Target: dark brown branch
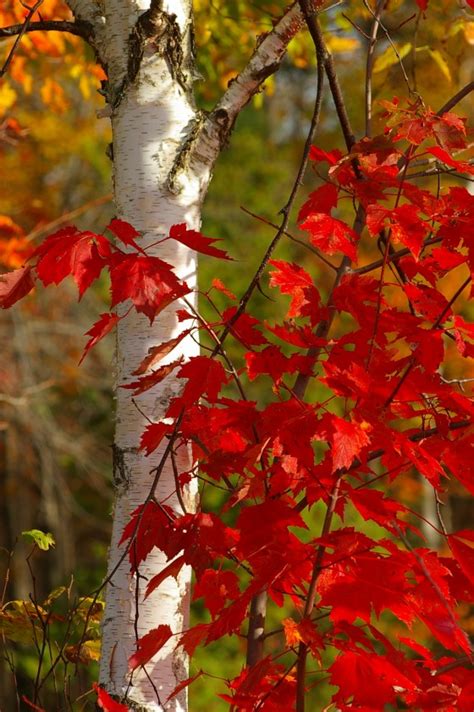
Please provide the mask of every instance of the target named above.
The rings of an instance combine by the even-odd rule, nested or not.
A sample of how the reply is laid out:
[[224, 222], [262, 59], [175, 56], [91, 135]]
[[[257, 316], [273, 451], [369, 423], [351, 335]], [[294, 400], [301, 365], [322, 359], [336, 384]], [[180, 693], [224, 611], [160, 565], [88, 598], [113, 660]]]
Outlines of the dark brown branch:
[[52, 31], [63, 32], [81, 37], [88, 42], [93, 34], [92, 26], [87, 22], [81, 20], [71, 21], [43, 20], [41, 21], [30, 22], [28, 26], [24, 29], [25, 23], [0, 28], [0, 39], [7, 39], [21, 34], [40, 31]]
[[15, 41], [9, 53], [8, 54], [4, 64], [0, 71], [0, 79], [4, 76], [8, 69], [18, 48], [20, 43], [23, 36], [27, 31], [31, 23], [32, 18], [35, 13], [39, 8], [44, 1], [45, 0], [37, 0], [35, 4], [31, 8], [23, 24], [22, 24]]
[[[383, 266], [384, 262], [383, 258], [364, 266], [350, 271], [351, 274], [363, 275], [368, 273]], [[406, 256], [411, 254], [411, 250], [407, 248], [404, 248], [393, 253], [388, 256], [386, 262], [388, 263], [397, 261]], [[440, 237], [434, 237], [425, 241], [423, 248], [427, 247], [427, 246], [441, 242], [442, 238]]]
[[[305, 712], [305, 690], [306, 662], [308, 651], [308, 645], [302, 641], [299, 645], [297, 657], [296, 702], [296, 712]], [[316, 588], [318, 579], [322, 569], [322, 562], [325, 550], [324, 546], [320, 545], [317, 550], [310, 583], [303, 615], [303, 619], [309, 617], [314, 607], [316, 596]], [[325, 537], [330, 531], [338, 497], [342, 475], [342, 473], [336, 481], [334, 487], [326, 512], [321, 532], [321, 537]]]
[[437, 115], [441, 116], [445, 113], [450, 111], [451, 109], [471, 92], [474, 91], [474, 81], [471, 81], [450, 99], [438, 110]]

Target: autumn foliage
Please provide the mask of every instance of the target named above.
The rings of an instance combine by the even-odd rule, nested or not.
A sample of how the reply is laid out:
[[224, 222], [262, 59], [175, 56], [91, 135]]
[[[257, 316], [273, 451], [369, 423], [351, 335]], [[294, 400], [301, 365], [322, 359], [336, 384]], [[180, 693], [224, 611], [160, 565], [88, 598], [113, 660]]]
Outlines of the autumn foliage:
[[[139, 442], [156, 474], [155, 485], [164, 461], [191, 444], [196, 464], [192, 472], [175, 472], [178, 493], [196, 476], [220, 489], [220, 509], [176, 513], [151, 490], [148, 499], [132, 515], [121, 540], [133, 573], [155, 546], [166, 554], [170, 565], [147, 584], [146, 597], [188, 563], [195, 573], [194, 598], [203, 600], [209, 620], [187, 630], [175, 642], [189, 653], [222, 637], [240, 633], [247, 620], [252, 599], [264, 590], [276, 611], [285, 610], [268, 653], [229, 682], [221, 697], [237, 710], [287, 710], [321, 678], [338, 687], [332, 701], [341, 710], [377, 710], [384, 706], [468, 712], [474, 707], [470, 641], [460, 621], [459, 605], [472, 600], [474, 537], [471, 531], [448, 532], [441, 519], [438, 531], [444, 542], [441, 555], [427, 546], [412, 509], [390, 494], [398, 479], [415, 470], [439, 496], [453, 478], [473, 493], [472, 401], [459, 385], [462, 372], [444, 377], [446, 361], [455, 350], [458, 364], [473, 356], [473, 330], [457, 309], [459, 297], [470, 288], [474, 249], [473, 234], [474, 198], [456, 176], [473, 175], [474, 169], [464, 155], [467, 144], [465, 120], [450, 111], [437, 114], [416, 101], [404, 104], [396, 100], [384, 103], [386, 133], [356, 142], [346, 154], [313, 146], [309, 159], [325, 180], [299, 209], [300, 229], [318, 254], [333, 265], [334, 283], [329, 295], [322, 295], [310, 274], [299, 265], [276, 259], [270, 262], [269, 286], [289, 299], [285, 318], [268, 325], [247, 312], [219, 279], [203, 296], [219, 291], [227, 306], [211, 324], [180, 300], [181, 337], [155, 346], [136, 370], [136, 381], [121, 384], [137, 397], [174, 371], [184, 386], [161, 421], [149, 424]], [[166, 306], [190, 293], [170, 265], [140, 247], [140, 235], [129, 224], [114, 219], [102, 235], [67, 227], [45, 239], [25, 266], [0, 277], [1, 306], [10, 307], [40, 282], [47, 287], [72, 275], [81, 296], [105, 269], [110, 274], [111, 310], [101, 315], [89, 331], [85, 354], [134, 308], [153, 321]], [[129, 669], [144, 665], [173, 634], [165, 622], [139, 640]], [[213, 240], [177, 224], [163, 240], [173, 239], [222, 260], [229, 256]], [[179, 338], [201, 332], [213, 341], [214, 351], [185, 361], [172, 359]], [[416, 186], [417, 169], [427, 164], [434, 167], [444, 184], [435, 192]], [[255, 380], [272, 393], [265, 408], [246, 398], [245, 383]], [[246, 350], [244, 363], [231, 364], [223, 342], [235, 338]], [[103, 710], [126, 710], [98, 687], [99, 705]], [[310, 535], [308, 524], [315, 509], [323, 513], [318, 536]], [[354, 206], [353, 225], [336, 216], [342, 204]], [[363, 531], [366, 520], [378, 524], [380, 536], [372, 539]], [[321, 660], [328, 649], [335, 651], [334, 662], [325, 670]], [[446, 275], [455, 275], [456, 290], [445, 290]], [[383, 257], [367, 263], [377, 244]], [[392, 631], [384, 624], [387, 615], [398, 622]], [[307, 657], [313, 658], [312, 675], [307, 677]]]

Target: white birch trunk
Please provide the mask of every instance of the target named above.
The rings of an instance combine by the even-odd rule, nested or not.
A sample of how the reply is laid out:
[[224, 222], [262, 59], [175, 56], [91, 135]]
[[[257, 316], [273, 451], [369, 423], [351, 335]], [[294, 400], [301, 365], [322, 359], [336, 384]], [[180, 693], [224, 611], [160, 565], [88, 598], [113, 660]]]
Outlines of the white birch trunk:
[[[110, 111], [113, 133], [114, 189], [117, 217], [127, 221], [143, 234], [142, 246], [150, 245], [168, 233], [171, 225], [185, 222], [190, 229], [200, 228], [200, 209], [210, 180], [212, 167], [228, 137], [238, 113], [281, 62], [288, 43], [303, 23], [297, 2], [259, 45], [248, 65], [207, 119], [196, 111], [192, 91], [193, 62], [191, 40], [192, 0], [67, 0], [76, 17], [91, 24], [94, 34], [92, 43], [109, 75], [108, 99]], [[160, 460], [162, 449], [149, 458], [137, 450], [140, 437], [150, 419], [158, 421], [182, 384], [171, 376], [158, 386], [139, 397], [139, 409], [133, 404], [129, 391], [117, 388], [117, 396], [114, 476], [116, 492], [102, 647], [100, 681], [107, 691], [141, 712], [168, 710], [183, 712], [188, 708], [186, 691], [168, 702], [167, 697], [188, 674], [186, 657], [173, 637], [144, 668], [130, 674], [128, 660], [136, 650], [136, 640], [161, 624], [168, 624], [177, 634], [188, 626], [191, 571], [185, 566], [177, 580], [169, 577], [146, 601], [143, 597], [147, 582], [168, 563], [160, 552], [152, 552], [140, 567], [139, 578], [131, 575], [128, 557], [121, 561], [126, 546], [117, 546], [132, 512], [146, 501], [153, 479], [151, 470]], [[150, 348], [179, 334], [175, 304], [161, 313], [151, 328], [147, 319], [132, 312], [119, 325], [117, 339], [117, 386], [128, 381]], [[136, 77], [130, 69], [130, 33], [150, 5], [179, 26], [180, 60], [170, 57], [159, 37], [146, 43], [143, 55], [138, 57]], [[196, 253], [173, 240], [153, 248], [153, 253], [174, 266], [177, 273], [192, 288], [196, 283]], [[161, 474], [155, 497], [180, 513], [172, 469], [168, 462]], [[199, 346], [188, 337], [169, 355], [172, 359], [197, 355]], [[189, 454], [181, 453], [180, 471], [187, 471], [192, 465]], [[192, 486], [186, 496], [191, 508], [197, 494]]]
[[[169, 61], [150, 47], [145, 50], [137, 76], [123, 91], [123, 96], [112, 114], [115, 200], [117, 216], [130, 223], [143, 234], [142, 245], [149, 245], [168, 233], [171, 225], [184, 222], [191, 228], [199, 229], [202, 182], [182, 174], [174, 195], [167, 189], [167, 179], [176, 157], [196, 118], [191, 91], [183, 88], [170, 71]], [[161, 624], [169, 624], [175, 633], [187, 627], [191, 571], [187, 566], [176, 579], [168, 578], [148, 599], [144, 599], [145, 584], [167, 564], [164, 555], [155, 549], [140, 566], [140, 579], [131, 575], [128, 557], [118, 565], [107, 588], [102, 650], [101, 681], [110, 692], [147, 710], [186, 710], [186, 692], [166, 703], [167, 697], [187, 675], [187, 662], [181, 649], [176, 649], [176, 639], [172, 638], [146, 666], [130, 675], [128, 659], [136, 651], [136, 640]], [[115, 569], [126, 547], [117, 545], [132, 512], [147, 499], [153, 478], [150, 472], [160, 459], [160, 450], [147, 459], [138, 449], [139, 439], [148, 422], [140, 410], [150, 419], [159, 420], [182, 383], [170, 376], [162, 384], [138, 397], [140, 411], [133, 403], [129, 391], [117, 388], [115, 467], [116, 498], [109, 566], [109, 573]], [[119, 325], [117, 340], [117, 385], [127, 382], [150, 348], [175, 336], [181, 328], [175, 316], [176, 303], [160, 314], [152, 327], [144, 316], [131, 312]], [[106, 0], [106, 56], [112, 93], [121, 85], [127, 66], [127, 38], [139, 15], [150, 7], [149, 0]], [[153, 253], [174, 266], [178, 275], [193, 287], [196, 281], [196, 257], [194, 252], [173, 240], [153, 249]], [[183, 53], [190, 53], [191, 0], [170, 0], [162, 9], [176, 15], [183, 37]], [[162, 472], [156, 492], [157, 501], [166, 503], [181, 514], [169, 461]], [[198, 353], [198, 345], [188, 337], [172, 353], [173, 360], [181, 354], [187, 358]], [[191, 468], [192, 462], [181, 456], [181, 471]]]

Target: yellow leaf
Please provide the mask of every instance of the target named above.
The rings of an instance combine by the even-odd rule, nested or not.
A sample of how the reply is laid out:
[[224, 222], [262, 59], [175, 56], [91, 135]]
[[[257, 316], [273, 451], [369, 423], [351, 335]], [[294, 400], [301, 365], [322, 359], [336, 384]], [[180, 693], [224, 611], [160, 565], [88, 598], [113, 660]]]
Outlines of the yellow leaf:
[[446, 61], [438, 50], [434, 50], [430, 49], [429, 53], [438, 66], [441, 71], [448, 81], [451, 83], [452, 79], [450, 70], [448, 65]]
[[0, 115], [7, 111], [15, 102], [17, 97], [17, 93], [15, 91], [9, 84], [3, 83], [0, 87]]
[[328, 37], [327, 41], [327, 45], [330, 51], [334, 53], [353, 52], [358, 48], [360, 44], [359, 40], [355, 38], [345, 37], [341, 37], [333, 35]]
[[469, 43], [467, 44], [473, 45], [474, 43], [474, 21], [469, 21], [471, 22], [466, 22], [463, 28], [466, 41]]
[[395, 45], [397, 52], [394, 49], [390, 44], [382, 54], [378, 56], [374, 63], [373, 72], [375, 73], [383, 71], [396, 64], [407, 55], [411, 52], [412, 44], [410, 43], [406, 43], [398, 47]]
[[100, 657], [100, 640], [89, 640], [81, 644], [71, 645], [67, 646], [64, 651], [65, 656], [70, 662], [86, 664], [86, 665], [92, 661], [99, 661]]
[[287, 647], [292, 647], [301, 641], [302, 637], [298, 629], [298, 625], [292, 618], [287, 618], [282, 621]]

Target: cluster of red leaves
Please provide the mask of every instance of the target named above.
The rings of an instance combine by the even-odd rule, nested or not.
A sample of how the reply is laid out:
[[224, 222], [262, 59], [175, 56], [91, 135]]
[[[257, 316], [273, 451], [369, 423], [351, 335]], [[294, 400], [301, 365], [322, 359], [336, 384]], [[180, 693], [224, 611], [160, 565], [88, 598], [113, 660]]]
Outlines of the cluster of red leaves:
[[[224, 294], [230, 305], [212, 325], [198, 323], [182, 308], [179, 319], [191, 323], [180, 338], [200, 328], [218, 335], [226, 330], [246, 349], [244, 368], [227, 370], [220, 355], [172, 361], [155, 368], [177, 345], [179, 338], [157, 345], [137, 368], [137, 380], [127, 385], [137, 396], [174, 372], [183, 382], [181, 393], [170, 402], [164, 420], [149, 425], [141, 437], [141, 449], [163, 460], [171, 450], [192, 446], [199, 474], [225, 491], [221, 510], [179, 514], [152, 499], [134, 512], [121, 540], [128, 548], [133, 572], [155, 547], [164, 552], [170, 564], [147, 584], [147, 596], [188, 563], [197, 577], [193, 597], [203, 599], [210, 619], [184, 632], [178, 642], [190, 654], [199, 646], [243, 630], [252, 598], [264, 589], [276, 609], [283, 608], [280, 636], [272, 636], [271, 653], [230, 681], [223, 697], [236, 709], [273, 711], [293, 708], [298, 680], [296, 664], [302, 649], [312, 655], [322, 675], [339, 689], [332, 699], [339, 710], [378, 710], [398, 703], [409, 709], [470, 712], [474, 706], [474, 686], [469, 668], [472, 648], [459, 620], [459, 603], [472, 601], [474, 537], [471, 532], [438, 533], [444, 540], [443, 556], [425, 546], [413, 512], [379, 488], [414, 470], [440, 493], [452, 477], [473, 493], [474, 436], [469, 426], [474, 408], [468, 395], [441, 375], [448, 346], [454, 345], [461, 358], [472, 358], [474, 330], [456, 310], [458, 297], [470, 282], [474, 264], [474, 198], [459, 181], [436, 194], [410, 180], [411, 167], [430, 157], [441, 172], [474, 173], [471, 164], [454, 156], [466, 147], [465, 122], [450, 112], [439, 116], [417, 105], [406, 108], [387, 102], [387, 134], [358, 142], [348, 154], [312, 147], [311, 161], [328, 164], [327, 181], [311, 194], [299, 213], [300, 227], [323, 255], [345, 255], [329, 296], [320, 294], [312, 276], [299, 265], [274, 260], [269, 284], [291, 298], [287, 315], [279, 324], [265, 325], [239, 308], [234, 297], [218, 279], [212, 285]], [[35, 276], [47, 285], [72, 274], [81, 295], [106, 267], [110, 272], [112, 307], [127, 300], [152, 321], [159, 311], [188, 291], [169, 265], [140, 248], [138, 232], [117, 219], [109, 227], [126, 252], [103, 236], [68, 228], [48, 238], [34, 254], [35, 263], [3, 277], [0, 300], [6, 308], [32, 289]], [[131, 670], [147, 663], [172, 634], [165, 624], [138, 640], [136, 653], [130, 659]], [[175, 225], [169, 236], [215, 257], [226, 257], [207, 237]], [[262, 407], [245, 397], [245, 379], [271, 383], [272, 400]], [[104, 314], [89, 332], [88, 350], [122, 318], [114, 312]], [[347, 524], [350, 512], [386, 530], [377, 540]], [[312, 536], [303, 516], [317, 504], [327, 509], [320, 534]], [[331, 214], [351, 201], [358, 209], [354, 228]], [[357, 266], [359, 258], [379, 246], [383, 257], [370, 265]], [[442, 292], [445, 277], [453, 272], [458, 289], [447, 295]], [[99, 690], [99, 704], [105, 709], [122, 709], [103, 692]], [[177, 487], [185, 485], [192, 473], [177, 473]], [[387, 616], [397, 621], [395, 634], [388, 633]], [[305, 383], [317, 397], [304, 399]], [[335, 662], [324, 670], [326, 650]], [[290, 602], [295, 616], [287, 617]], [[233, 385], [239, 396], [230, 398]]]

